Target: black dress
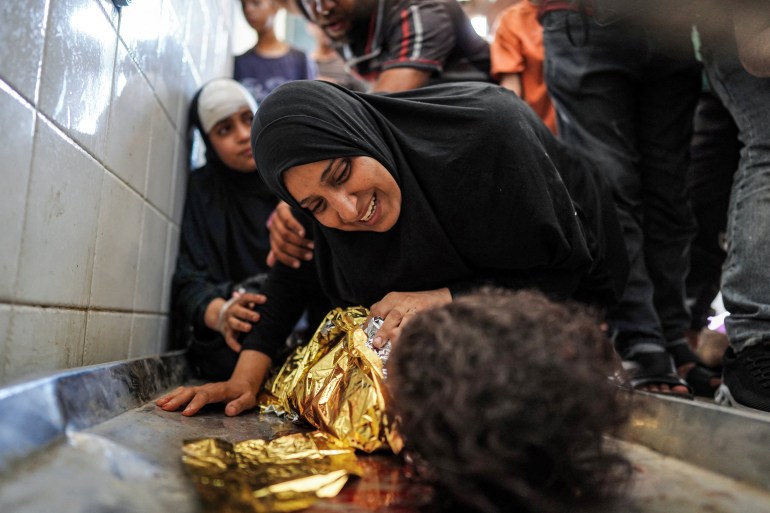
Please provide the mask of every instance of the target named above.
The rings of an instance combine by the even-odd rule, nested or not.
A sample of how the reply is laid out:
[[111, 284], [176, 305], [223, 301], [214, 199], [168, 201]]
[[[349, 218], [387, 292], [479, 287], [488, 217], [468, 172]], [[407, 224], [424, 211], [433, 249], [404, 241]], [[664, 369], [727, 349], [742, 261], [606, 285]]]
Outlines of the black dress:
[[[278, 87], [259, 107], [252, 131], [252, 144], [260, 175], [279, 197], [300, 209], [283, 185], [281, 174], [293, 166], [334, 158], [365, 155], [376, 159], [393, 175], [402, 193], [401, 215], [392, 229], [384, 233], [339, 231], [313, 223], [318, 281], [336, 305], [362, 304], [367, 307], [392, 291], [418, 291], [448, 287], [454, 295], [487, 284], [509, 288], [536, 288], [555, 298], [572, 298], [602, 305], [614, 304], [623, 292], [628, 264], [612, 196], [593, 164], [568, 153], [524, 102], [504, 88], [482, 83], [445, 84], [387, 95], [354, 93], [324, 82], [295, 82]], [[281, 290], [264, 308], [263, 321], [244, 340], [244, 347], [270, 353], [287, 322], [281, 322], [295, 289], [292, 284], [312, 281], [315, 275], [278, 267], [264, 286]]]

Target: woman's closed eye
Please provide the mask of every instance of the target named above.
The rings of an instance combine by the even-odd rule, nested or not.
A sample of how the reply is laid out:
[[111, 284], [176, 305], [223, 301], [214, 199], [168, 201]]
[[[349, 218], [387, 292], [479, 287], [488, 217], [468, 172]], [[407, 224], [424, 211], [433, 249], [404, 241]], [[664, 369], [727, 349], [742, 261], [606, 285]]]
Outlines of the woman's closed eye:
[[[350, 178], [351, 170], [351, 158], [333, 160], [329, 167], [330, 176], [322, 175], [321, 181], [321, 185], [325, 185], [334, 188], [341, 186]], [[317, 198], [308, 202], [304, 205], [312, 214], [317, 215], [323, 212], [326, 207], [326, 201], [322, 198]]]
[[332, 176], [332, 181], [333, 185], [337, 186], [341, 185], [347, 181], [350, 176], [351, 168], [351, 161], [348, 157], [344, 159], [341, 159], [341, 164], [337, 168], [333, 177]]
[[326, 206], [326, 202], [321, 199], [313, 201], [305, 207], [314, 215], [318, 215], [324, 210]]

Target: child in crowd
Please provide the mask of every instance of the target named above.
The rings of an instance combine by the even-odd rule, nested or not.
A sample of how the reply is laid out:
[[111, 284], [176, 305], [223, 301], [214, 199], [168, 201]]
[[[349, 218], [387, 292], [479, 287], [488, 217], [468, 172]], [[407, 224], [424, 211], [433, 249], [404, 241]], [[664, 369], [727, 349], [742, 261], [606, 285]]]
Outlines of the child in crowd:
[[544, 61], [543, 30], [537, 18], [539, 9], [532, 0], [519, 0], [516, 4], [504, 10], [496, 20], [493, 32], [494, 36], [490, 45], [491, 71], [493, 77], [502, 86], [512, 90], [528, 103], [553, 133], [556, 133], [556, 119], [553, 105], [547, 91], [544, 76]]
[[620, 428], [628, 416], [617, 389], [608, 378], [619, 370], [619, 361], [597, 321], [577, 304], [555, 304], [536, 291], [509, 291], [489, 289], [457, 299], [446, 305], [419, 313], [404, 327], [388, 363], [389, 378], [395, 406], [401, 417], [400, 429], [418, 471], [438, 486], [440, 500], [450, 502], [439, 510], [498, 512], [554, 512], [575, 511], [577, 506], [593, 504], [619, 494], [630, 473], [630, 465], [604, 437]]
[[287, 81], [317, 78], [315, 62], [302, 51], [278, 39], [274, 29], [275, 18], [280, 8], [276, 0], [242, 0], [243, 13], [250, 26], [256, 30], [258, 39], [254, 48], [235, 58], [234, 69], [234, 78], [245, 86], [259, 103], [277, 86]]

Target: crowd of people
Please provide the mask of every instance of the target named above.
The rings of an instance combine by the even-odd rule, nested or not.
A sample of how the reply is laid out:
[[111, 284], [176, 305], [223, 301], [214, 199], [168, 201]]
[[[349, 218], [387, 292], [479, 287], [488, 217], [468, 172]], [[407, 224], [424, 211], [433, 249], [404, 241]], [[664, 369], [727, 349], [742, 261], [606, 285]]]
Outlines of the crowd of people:
[[[457, 0], [298, 0], [294, 7], [314, 26], [319, 43], [315, 59], [277, 39], [272, 27], [276, 0], [242, 0], [245, 17], [259, 35], [255, 48], [236, 58], [235, 76], [206, 83], [192, 102], [189, 122], [205, 141], [207, 164], [190, 175], [173, 296], [175, 324], [203, 385], [179, 388], [157, 401], [162, 408], [193, 415], [208, 403], [224, 402], [227, 416], [255, 407], [256, 395], [303, 319], [310, 328], [330, 307], [363, 305], [384, 321], [373, 343], [394, 345], [389, 369], [408, 444], [457, 501], [486, 512], [502, 497], [532, 511], [558, 510], [565, 505], [612, 494], [628, 473], [627, 463], [601, 441], [623, 421], [611, 375], [625, 376], [627, 387], [652, 393], [715, 398], [720, 404], [770, 411], [770, 211], [770, 4], [765, 0], [683, 2], [582, 0], [521, 0], [499, 14], [491, 44], [476, 34]], [[727, 311], [725, 358], [703, 361], [698, 350], [711, 302], [720, 291]], [[523, 411], [534, 418], [568, 417], [571, 421], [535, 436], [542, 425], [523, 422]], [[316, 63], [337, 64], [316, 78]], [[510, 468], [527, 468], [524, 474], [497, 475]], [[463, 419], [470, 414], [478, 421], [471, 430]], [[488, 473], [477, 468], [486, 457]]]

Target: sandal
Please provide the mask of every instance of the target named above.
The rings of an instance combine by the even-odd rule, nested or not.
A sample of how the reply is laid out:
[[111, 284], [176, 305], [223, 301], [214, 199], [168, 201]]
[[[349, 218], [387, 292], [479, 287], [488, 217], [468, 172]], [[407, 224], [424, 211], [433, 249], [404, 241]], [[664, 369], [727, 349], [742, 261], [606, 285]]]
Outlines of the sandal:
[[705, 397], [713, 397], [721, 382], [721, 378], [715, 385], [711, 383], [716, 378], [722, 377], [704, 365], [688, 344], [678, 344], [666, 348], [673, 359], [674, 363], [677, 368], [690, 364], [692, 365], [683, 377], [690, 386], [695, 395]]
[[671, 391], [665, 392], [649, 392], [662, 395], [666, 395], [689, 399], [693, 399], [693, 387], [678, 375], [673, 365], [672, 359], [667, 352], [652, 352], [650, 353], [638, 353], [623, 361], [623, 366], [629, 374], [631, 388], [638, 389], [647, 385], [654, 385], [683, 386], [687, 388], [687, 395]]

